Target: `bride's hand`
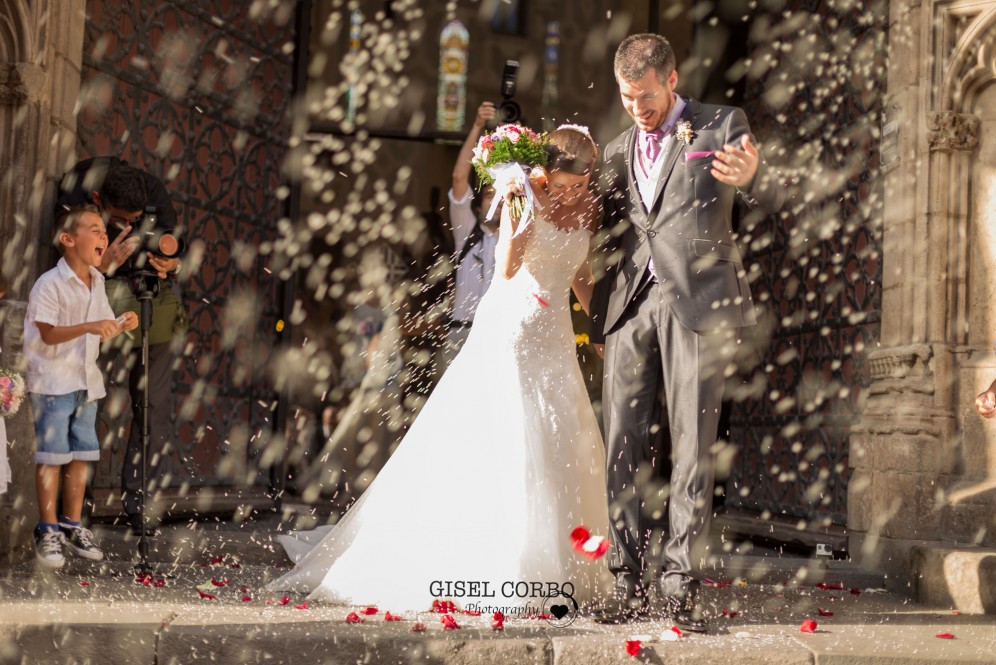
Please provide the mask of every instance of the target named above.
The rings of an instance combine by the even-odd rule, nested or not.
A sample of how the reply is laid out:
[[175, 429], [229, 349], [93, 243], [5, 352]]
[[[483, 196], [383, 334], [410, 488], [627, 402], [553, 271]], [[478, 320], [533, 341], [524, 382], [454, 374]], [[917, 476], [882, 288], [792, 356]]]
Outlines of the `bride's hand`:
[[546, 191], [547, 176], [544, 170], [540, 167], [535, 167], [530, 171], [529, 178], [530, 186], [536, 199], [541, 207], [546, 207], [550, 205], [551, 201]]
[[506, 189], [506, 200], [510, 200], [514, 196], [523, 196], [525, 193], [522, 180], [514, 177], [510, 177], [508, 181], [508, 185]]

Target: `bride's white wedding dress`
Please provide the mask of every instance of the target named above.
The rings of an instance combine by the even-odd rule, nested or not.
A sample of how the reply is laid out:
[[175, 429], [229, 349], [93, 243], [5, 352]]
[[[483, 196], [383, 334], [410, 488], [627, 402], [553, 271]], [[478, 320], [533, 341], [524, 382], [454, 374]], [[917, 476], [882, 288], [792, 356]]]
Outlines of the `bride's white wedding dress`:
[[[569, 591], [579, 603], [591, 600], [605, 574], [604, 560], [590, 561], [574, 551], [569, 534], [581, 524], [594, 534], [608, 536], [603, 443], [578, 365], [569, 308], [569, 289], [588, 252], [590, 235], [585, 230], [563, 231], [537, 216], [521, 267], [512, 279], [496, 278], [480, 303], [467, 342], [436, 387], [402, 442], [367, 490], [335, 526], [277, 537], [297, 566], [268, 586], [272, 590], [307, 591], [310, 599], [380, 606], [381, 611], [426, 610], [435, 598], [452, 600], [465, 608], [541, 608], [550, 584]], [[461, 594], [455, 582], [488, 582], [467, 592]], [[537, 594], [533, 583], [543, 584], [543, 593]]]

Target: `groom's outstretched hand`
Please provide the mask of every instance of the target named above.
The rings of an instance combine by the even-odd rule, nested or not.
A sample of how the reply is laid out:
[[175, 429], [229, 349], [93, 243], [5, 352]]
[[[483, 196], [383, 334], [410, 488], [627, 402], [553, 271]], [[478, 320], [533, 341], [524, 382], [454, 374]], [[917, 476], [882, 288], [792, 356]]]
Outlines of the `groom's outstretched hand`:
[[739, 146], [731, 144], [724, 144], [723, 151], [716, 151], [714, 160], [712, 164], [711, 175], [721, 182], [741, 188], [747, 187], [752, 181], [757, 171], [759, 160], [758, 151], [747, 134], [742, 134]]

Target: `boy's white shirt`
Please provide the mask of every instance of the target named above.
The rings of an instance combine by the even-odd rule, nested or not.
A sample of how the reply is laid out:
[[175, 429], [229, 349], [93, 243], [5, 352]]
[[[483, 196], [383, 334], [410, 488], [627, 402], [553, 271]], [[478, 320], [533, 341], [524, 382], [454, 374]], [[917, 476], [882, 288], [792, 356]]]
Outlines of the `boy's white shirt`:
[[105, 397], [104, 382], [97, 363], [101, 341], [99, 336], [88, 333], [64, 343], [51, 345], [45, 343], [36, 324], [40, 322], [62, 327], [115, 318], [106, 295], [103, 275], [94, 267], [90, 266], [91, 284], [89, 290], [68, 264], [62, 257], [56, 267], [46, 272], [37, 280], [30, 293], [24, 325], [24, 351], [27, 361], [26, 388], [31, 393], [50, 395], [64, 395], [80, 390], [87, 390], [87, 402]]

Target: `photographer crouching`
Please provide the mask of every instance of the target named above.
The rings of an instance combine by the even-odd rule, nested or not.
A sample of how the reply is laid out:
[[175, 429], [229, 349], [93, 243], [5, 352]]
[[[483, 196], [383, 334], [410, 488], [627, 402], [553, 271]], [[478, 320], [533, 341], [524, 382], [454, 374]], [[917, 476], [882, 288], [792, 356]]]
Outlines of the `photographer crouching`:
[[[148, 332], [148, 403], [147, 500], [153, 499], [162, 485], [165, 458], [170, 453], [171, 419], [174, 410], [171, 375], [178, 346], [171, 343], [184, 333], [187, 321], [177, 280], [184, 246], [177, 228], [177, 217], [169, 194], [159, 179], [152, 174], [130, 166], [116, 157], [100, 157], [80, 162], [62, 178], [56, 209], [84, 202], [93, 203], [101, 209], [106, 221], [109, 244], [102, 258], [100, 271], [107, 276], [106, 285], [108, 299], [116, 316], [130, 311], [141, 317], [140, 297], [151, 298], [151, 323], [145, 322]], [[126, 375], [133, 414], [122, 470], [121, 488], [123, 505], [132, 533], [142, 534], [142, 467], [143, 401], [145, 393], [141, 335], [121, 336], [123, 343], [116, 344], [107, 356], [106, 374], [114, 385], [123, 383]], [[144, 529], [146, 535], [155, 535], [159, 518], [151, 516], [146, 504]], [[115, 360], [124, 353], [124, 375], [111, 373]], [[92, 511], [92, 482], [87, 484], [86, 518]]]

